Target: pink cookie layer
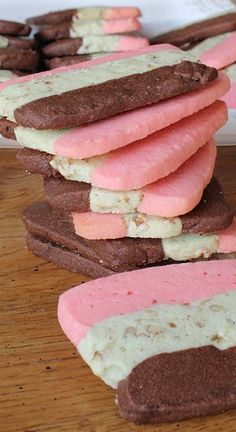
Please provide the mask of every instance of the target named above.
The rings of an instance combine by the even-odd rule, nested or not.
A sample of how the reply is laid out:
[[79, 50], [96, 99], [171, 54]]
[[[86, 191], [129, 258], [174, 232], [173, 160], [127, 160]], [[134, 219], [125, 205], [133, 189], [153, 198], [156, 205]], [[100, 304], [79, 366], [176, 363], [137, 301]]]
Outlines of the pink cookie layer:
[[62, 133], [53, 144], [55, 155], [77, 159], [81, 159], [103, 154], [108, 152], [125, 146], [135, 141], [139, 140], [180, 120], [185, 117], [189, 116], [198, 111], [211, 104], [217, 99], [222, 97], [230, 88], [230, 80], [226, 74], [220, 73], [218, 79], [202, 89], [190, 92], [187, 94], [175, 97], [144, 108], [137, 109], [105, 120], [93, 123], [90, 125], [72, 129], [70, 131]]
[[211, 140], [181, 166], [177, 171], [162, 179], [145, 187], [143, 191], [143, 198], [138, 209], [141, 213], [143, 213], [165, 217], [174, 217], [182, 215], [190, 211], [200, 202], [204, 189], [210, 181], [213, 174], [216, 157], [216, 144], [214, 140]]
[[234, 218], [234, 220], [231, 226], [218, 234], [220, 244], [219, 245], [218, 252], [221, 253], [231, 253], [236, 251], [236, 218]]
[[127, 19], [108, 20], [103, 22], [102, 28], [104, 33], [107, 34], [113, 34], [137, 31], [141, 30], [142, 27], [140, 22], [135, 18], [125, 18]]
[[129, 51], [136, 50], [147, 47], [149, 44], [149, 42], [147, 38], [135, 36], [120, 36], [117, 47], [116, 49], [119, 51]]
[[126, 147], [109, 153], [101, 165], [92, 172], [91, 185], [110, 190], [124, 190], [139, 189], [164, 177], [175, 171], [180, 166], [211, 138], [218, 129], [224, 125], [227, 120], [227, 109], [225, 103], [221, 101], [216, 101], [212, 105], [185, 119], [181, 120], [177, 123], [168, 127]]
[[133, 7], [118, 7], [116, 8], [107, 8], [104, 13], [104, 19], [110, 20], [114, 20], [122, 18], [131, 17], [136, 17], [141, 16], [141, 13], [139, 8]]
[[91, 212], [80, 213], [74, 212], [72, 215], [75, 233], [81, 237], [92, 240], [111, 239], [123, 238], [127, 236], [127, 232], [126, 225], [121, 215], [115, 214], [106, 214]]
[[236, 82], [231, 82], [231, 86], [230, 91], [221, 98], [227, 105], [229, 109], [236, 109]]
[[77, 346], [81, 340], [94, 325], [106, 319], [111, 317], [143, 310], [155, 304], [188, 304], [203, 298], [208, 298], [232, 290], [236, 290], [236, 260], [223, 260], [221, 261], [213, 261], [181, 264], [156, 267], [118, 274], [110, 277], [97, 279], [71, 289], [63, 293], [59, 298], [58, 311], [58, 319], [63, 330], [72, 343]]
[[87, 69], [97, 65], [112, 61], [133, 57], [141, 55], [148, 53], [173, 50], [174, 51], [180, 51], [180, 49], [171, 45], [167, 44], [161, 44], [159, 45], [155, 45], [140, 49], [130, 52], [124, 52], [112, 54], [107, 56], [91, 60], [77, 64], [73, 65], [65, 66], [48, 71], [28, 75], [14, 79], [10, 80], [0, 84], [0, 90], [4, 88], [14, 84], [26, 82], [39, 79], [45, 77], [50, 77], [57, 74], [65, 72], [70, 71], [81, 69]]
[[200, 58], [201, 62], [209, 66], [219, 69], [223, 68], [235, 62], [236, 58], [236, 32], [234, 32], [227, 37], [221, 42], [216, 45], [202, 54]]

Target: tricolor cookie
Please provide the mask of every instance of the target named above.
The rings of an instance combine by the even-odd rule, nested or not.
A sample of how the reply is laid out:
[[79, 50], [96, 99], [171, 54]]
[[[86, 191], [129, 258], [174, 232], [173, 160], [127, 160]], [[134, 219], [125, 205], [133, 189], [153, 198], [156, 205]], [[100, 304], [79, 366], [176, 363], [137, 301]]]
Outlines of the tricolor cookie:
[[202, 88], [182, 95], [159, 102], [150, 106], [134, 110], [88, 125], [83, 126], [69, 130], [38, 130], [20, 127], [16, 129], [17, 140], [22, 146], [35, 149], [36, 150], [45, 151], [56, 156], [67, 157], [73, 159], [82, 159], [100, 155], [127, 145], [131, 143], [144, 138], [153, 133], [179, 121], [183, 118], [191, 115], [210, 105], [225, 94], [230, 88], [230, 84], [229, 80], [225, 74], [219, 73], [219, 77], [215, 80]]
[[[189, 233], [163, 240], [147, 238], [126, 238], [114, 240], [88, 240], [76, 235], [71, 218], [68, 213], [48, 207], [45, 203], [34, 204], [23, 211], [23, 220], [29, 233], [27, 239], [27, 246], [34, 253], [71, 271], [83, 273], [94, 277], [99, 277], [118, 272], [125, 271], [141, 267], [160, 263], [164, 258], [179, 261], [184, 261], [203, 257], [207, 258], [217, 253], [227, 254], [236, 251], [236, 227], [233, 218], [233, 211], [225, 201], [220, 187], [216, 179], [212, 181], [205, 191], [201, 203], [191, 212], [181, 218], [182, 230]], [[210, 233], [203, 235], [199, 235], [200, 232]], [[66, 199], [70, 200], [70, 193]]]
[[153, 355], [210, 345], [214, 346], [220, 349], [228, 349], [236, 344], [235, 321], [235, 307], [236, 295], [235, 280], [236, 260], [224, 260], [187, 264], [174, 265], [148, 269], [117, 275], [104, 279], [99, 279], [71, 289], [60, 296], [58, 311], [59, 322], [66, 334], [89, 364], [95, 374], [99, 376], [110, 385], [116, 388], [121, 380], [127, 377], [135, 366]]
[[151, 40], [152, 44], [164, 43], [168, 43], [185, 48], [191, 47], [191, 45], [199, 41], [221, 34], [229, 32], [236, 30], [236, 12], [233, 12], [221, 15], [208, 19], [204, 21], [194, 23], [184, 28], [177, 29], [167, 33], [159, 35]]
[[[54, 177], [53, 170], [49, 171], [44, 164], [45, 169], [42, 169], [42, 162], [45, 156], [40, 157], [41, 153], [37, 152], [34, 159], [31, 150], [30, 153], [25, 149], [20, 152], [18, 156], [19, 161], [25, 166], [28, 172], [37, 173], [46, 176], [44, 181], [46, 197], [51, 205], [66, 211], [81, 213], [91, 211], [99, 213], [115, 213], [119, 214], [139, 212], [151, 215], [155, 215], [165, 217], [175, 217], [186, 213], [192, 210], [199, 202], [202, 196], [203, 191], [209, 182], [213, 174], [216, 156], [216, 146], [214, 141], [212, 140], [200, 149], [175, 172], [164, 178], [147, 186], [140, 190], [132, 191], [113, 191], [97, 188], [81, 182], [76, 182]], [[36, 161], [38, 153], [38, 164]]]
[[52, 12], [39, 16], [28, 18], [27, 21], [29, 24], [42, 25], [59, 24], [70, 21], [75, 20], [102, 20], [115, 20], [125, 18], [136, 17], [140, 17], [141, 13], [139, 9], [134, 7], [84, 7], [86, 8], [71, 9], [53, 12]]
[[201, 42], [194, 47], [188, 51], [201, 60], [201, 62], [210, 66], [220, 69], [236, 61], [236, 31], [231, 33], [224, 33], [207, 39]]
[[[225, 103], [221, 101], [217, 101], [193, 115], [181, 120], [177, 123], [155, 133], [143, 139], [130, 144], [123, 148], [98, 156], [86, 159], [74, 159], [58, 156], [53, 156], [50, 162], [51, 166], [69, 180], [80, 181], [90, 183], [94, 186], [105, 189], [118, 191], [139, 189], [166, 176], [175, 171], [190, 157], [209, 140], [216, 131], [225, 124], [227, 117], [227, 112]], [[46, 140], [45, 147], [39, 150], [49, 152]], [[17, 128], [16, 135], [18, 135]], [[185, 136], [184, 140], [181, 138]]]
[[25, 36], [29, 35], [31, 31], [31, 27], [27, 24], [15, 22], [12, 21], [0, 20], [0, 35], [8, 35], [15, 36], [13, 35], [20, 36]]
[[[71, 23], [64, 23], [56, 25], [52, 25], [43, 27], [40, 30], [36, 35], [37, 39], [44, 41], [53, 41], [58, 39], [73, 38], [81, 37], [84, 38], [83, 43], [85, 46], [88, 42], [87, 36], [96, 35], [94, 36], [116, 34], [132, 32], [141, 30], [141, 25], [139, 21], [135, 18], [123, 18], [125, 19], [109, 20], [83, 21], [79, 20], [75, 20]], [[102, 38], [101, 41], [106, 41], [106, 38]]]
[[1, 48], [0, 51], [0, 68], [2, 69], [19, 70], [28, 72], [32, 72], [37, 71], [39, 64], [39, 56], [37, 52], [30, 49], [5, 48]]
[[37, 46], [37, 44], [35, 40], [33, 39], [29, 39], [16, 37], [5, 35], [7, 36], [4, 36], [0, 35], [0, 49], [5, 48], [24, 49], [35, 49]]
[[147, 47], [149, 44], [148, 40], [144, 37], [139, 36], [123, 35], [109, 35], [105, 36], [87, 35], [86, 36], [73, 39], [65, 39], [57, 40], [49, 44], [42, 48], [42, 51], [46, 57], [50, 57], [61, 56], [63, 52], [67, 55], [74, 54], [85, 54], [105, 52], [105, 53], [114, 52], [127, 51], [138, 50]]
[[[135, 53], [123, 53], [104, 58], [96, 59], [86, 63], [86, 68], [81, 64], [66, 67], [61, 70], [50, 72], [50, 79], [47, 73], [19, 80], [13, 85], [7, 85], [1, 89], [0, 98], [1, 109], [0, 115], [23, 126], [39, 129], [54, 129], [71, 127], [110, 117], [119, 113], [147, 105], [199, 88], [216, 79], [217, 73], [215, 69], [209, 68], [202, 64], [195, 62], [192, 56], [173, 47], [159, 45], [161, 46], [147, 48]], [[61, 110], [57, 109], [59, 103]]]

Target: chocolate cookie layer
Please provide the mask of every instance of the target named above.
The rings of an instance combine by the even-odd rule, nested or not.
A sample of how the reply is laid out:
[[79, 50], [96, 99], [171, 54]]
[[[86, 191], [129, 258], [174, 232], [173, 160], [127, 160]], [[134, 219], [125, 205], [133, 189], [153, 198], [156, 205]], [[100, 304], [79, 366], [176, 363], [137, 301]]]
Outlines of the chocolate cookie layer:
[[230, 13], [196, 23], [180, 29], [160, 35], [151, 39], [151, 44], [167, 43], [182, 47], [182, 46], [220, 34], [236, 30], [236, 12], [234, 13]]
[[77, 10], [75, 9], [69, 9], [65, 10], [53, 12], [52, 12], [42, 15], [28, 18], [26, 21], [29, 24], [39, 25], [43, 25], [47, 24], [48, 25], [52, 24], [54, 25], [64, 23], [72, 20], [73, 15], [75, 14]]
[[76, 55], [79, 48], [81, 47], [82, 43], [82, 38], [75, 38], [71, 39], [64, 39], [56, 41], [52, 43], [50, 43], [42, 47], [42, 51], [44, 56], [49, 58], [66, 56], [71, 55]]
[[[25, 148], [24, 148], [18, 152], [16, 156], [18, 160], [24, 167], [27, 171], [33, 174], [39, 174], [45, 177], [61, 177], [61, 174], [56, 171], [51, 167], [50, 163], [52, 156], [47, 153]], [[1, 127], [1, 120], [0, 122], [0, 129]]]
[[32, 72], [37, 70], [39, 65], [39, 56], [37, 52], [32, 50], [26, 50], [10, 48], [4, 48], [0, 50], [0, 69], [19, 70], [28, 71]]
[[37, 43], [34, 39], [25, 39], [16, 37], [12, 37], [8, 36], [7, 38], [9, 42], [9, 43], [8, 47], [18, 49], [32, 49], [32, 50], [36, 48], [38, 44]]
[[223, 351], [210, 346], [163, 354], [149, 358], [137, 366], [126, 379], [120, 382], [118, 389], [118, 404], [121, 414], [125, 419], [139, 424], [152, 423], [173, 422], [189, 418], [217, 414], [236, 408], [236, 347]]
[[3, 35], [10, 35], [25, 36], [29, 35], [31, 31], [31, 27], [27, 24], [10, 21], [2, 20], [0, 20], [0, 34]]
[[38, 39], [42, 41], [53, 41], [58, 39], [69, 38], [70, 36], [70, 29], [71, 25], [70, 22], [66, 22], [58, 24], [50, 25], [40, 28], [40, 31], [34, 36]]
[[[73, 224], [69, 217], [57, 211], [53, 211], [45, 202], [41, 203], [37, 203], [25, 209], [22, 214], [22, 218], [25, 225], [30, 234], [41, 242], [50, 244], [46, 249], [51, 248], [51, 245], [57, 246], [61, 250], [66, 250], [72, 253], [83, 257], [95, 263], [110, 272], [125, 271], [135, 269], [156, 263], [162, 260], [164, 255], [160, 239], [136, 239], [126, 238], [119, 240], [87, 240], [78, 236], [74, 233]], [[28, 244], [29, 248], [37, 255], [37, 251]], [[86, 269], [80, 269], [82, 272], [91, 275], [91, 273], [86, 273]], [[38, 252], [38, 255], [48, 258]]]
[[5, 118], [0, 118], [0, 133], [4, 138], [11, 139], [15, 140], [16, 139], [14, 131], [14, 128], [18, 125], [15, 123], [10, 121]]
[[57, 57], [50, 59], [44, 59], [43, 64], [44, 62], [45, 67], [50, 70], [53, 69], [64, 66], [75, 64], [83, 62], [90, 60], [90, 55], [73, 55], [71, 56]]
[[16, 122], [23, 126], [39, 129], [54, 129], [72, 127], [77, 126], [110, 117], [119, 113], [148, 105], [201, 87], [217, 78], [217, 72], [215, 69], [199, 63], [193, 63], [188, 61], [184, 61], [176, 65], [161, 67], [145, 73], [131, 75], [121, 78], [113, 80], [109, 80], [103, 83], [66, 92], [59, 95], [54, 95], [35, 100], [22, 106], [14, 111]]
[[184, 215], [180, 216], [183, 227], [183, 232], [199, 233], [203, 234], [216, 232], [224, 229], [228, 227], [232, 224], [234, 216], [234, 211], [231, 207], [225, 200], [223, 192], [221, 187], [217, 179], [214, 177], [204, 191], [203, 196], [199, 204], [190, 212]]
[[114, 274], [114, 272], [82, 256], [77, 252], [71, 251], [54, 243], [46, 242], [41, 239], [28, 234], [26, 238], [26, 245], [29, 250], [33, 252], [34, 255], [44, 258], [47, 261], [52, 262], [58, 266], [72, 272], [78, 273], [82, 273], [93, 278], [105, 277]]

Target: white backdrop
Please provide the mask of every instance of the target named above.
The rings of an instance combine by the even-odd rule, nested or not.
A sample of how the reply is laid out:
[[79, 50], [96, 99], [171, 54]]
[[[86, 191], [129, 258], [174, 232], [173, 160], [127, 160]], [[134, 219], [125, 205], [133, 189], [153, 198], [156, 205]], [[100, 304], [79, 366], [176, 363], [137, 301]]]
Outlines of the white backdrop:
[[143, 23], [145, 32], [149, 37], [194, 21], [200, 20], [208, 16], [213, 16], [233, 7], [231, 0], [35, 0], [0, 0], [0, 15], [2, 19], [19, 20], [23, 20], [27, 17], [43, 13], [54, 10], [95, 5], [116, 6], [127, 5], [131, 6], [134, 5], [140, 7], [143, 13]]
[[[231, 0], [35, 0], [0, 0], [0, 15], [2, 19], [17, 20], [23, 20], [27, 17], [55, 10], [84, 6], [99, 5], [111, 6], [132, 5], [138, 6], [142, 10], [143, 16], [142, 20], [144, 28], [144, 32], [150, 37], [171, 29], [180, 27], [183, 25], [225, 12], [226, 11], [235, 8]], [[217, 140], [219, 144], [236, 144], [236, 110], [232, 110], [229, 114], [230, 119], [226, 127], [221, 130], [217, 135]], [[10, 140], [4, 140], [0, 138], [0, 147], [11, 145]], [[12, 146], [16, 144], [12, 142]]]

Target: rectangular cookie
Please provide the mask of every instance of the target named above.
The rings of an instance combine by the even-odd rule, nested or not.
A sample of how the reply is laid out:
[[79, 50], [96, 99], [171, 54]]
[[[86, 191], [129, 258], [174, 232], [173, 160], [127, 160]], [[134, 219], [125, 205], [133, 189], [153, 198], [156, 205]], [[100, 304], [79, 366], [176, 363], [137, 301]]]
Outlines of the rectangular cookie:
[[86, 63], [86, 69], [83, 68], [83, 64], [75, 65], [52, 71], [49, 78], [47, 72], [28, 78], [22, 78], [21, 82], [17, 82], [13, 85], [5, 85], [0, 92], [0, 106], [4, 106], [4, 110], [0, 110], [0, 116], [7, 116], [8, 120], [14, 121], [23, 126], [38, 129], [54, 129], [72, 127], [110, 117], [119, 113], [144, 106], [202, 87], [217, 78], [217, 73], [215, 69], [191, 61], [192, 56], [173, 47], [161, 45], [157, 47], [149, 47], [137, 53], [124, 53], [106, 58], [97, 59]]
[[[105, 120], [88, 125], [66, 130], [43, 130], [41, 131], [20, 126], [16, 129], [17, 139], [22, 146], [42, 151], [46, 151], [51, 154], [74, 159], [81, 159], [88, 158], [106, 153], [113, 150], [126, 146], [131, 143], [144, 138], [180, 120], [193, 114], [210, 105], [225, 94], [230, 88], [230, 84], [228, 76], [220, 72], [218, 78], [204, 87], [200, 89], [186, 93], [182, 95], [159, 102], [150, 106], [130, 111]], [[70, 146], [67, 145], [69, 140]]]
[[[80, 266], [80, 256], [98, 264], [110, 271], [119, 272], [156, 264], [169, 258], [175, 261], [186, 261], [199, 258], [207, 258], [217, 253], [230, 253], [236, 251], [236, 226], [235, 222], [228, 228], [216, 234], [199, 235], [191, 232], [191, 224], [194, 232], [194, 223], [198, 222], [198, 227], [217, 221], [217, 216], [204, 215], [204, 205], [194, 214], [184, 220], [190, 232], [165, 240], [145, 238], [126, 238], [114, 240], [87, 240], [75, 234], [71, 219], [67, 215], [51, 209], [46, 203], [36, 203], [24, 210], [22, 214], [23, 221], [30, 235], [27, 244], [29, 249], [35, 254], [43, 257], [47, 260], [61, 265], [71, 271], [78, 271], [74, 264], [70, 264], [69, 256], [73, 257], [72, 263], [76, 263], [78, 258], [79, 271], [94, 276]], [[232, 209], [225, 209], [225, 213], [220, 215], [218, 219], [233, 217]], [[67, 260], [63, 261], [64, 252], [66, 252]], [[56, 250], [56, 258], [52, 252]], [[197, 219], [202, 213], [202, 219]]]
[[141, 25], [139, 21], [135, 18], [123, 18], [125, 19], [109, 20], [101, 20], [87, 21], [75, 20], [71, 23], [64, 23], [55, 25], [49, 25], [41, 28], [37, 34], [36, 33], [36, 38], [43, 41], [52, 41], [60, 39], [73, 38], [81, 37], [85, 38], [84, 44], [86, 44], [86, 36], [91, 36], [119, 34], [132, 32], [141, 30]]
[[52, 12], [42, 15], [28, 18], [26, 23], [37, 25], [48, 25], [52, 24], [54, 25], [59, 24], [70, 21], [74, 19], [83, 21], [84, 20], [95, 20], [104, 19], [106, 20], [128, 18], [133, 17], [137, 17], [141, 16], [140, 8], [132, 7], [103, 7], [91, 7], [77, 8], [64, 10]]
[[236, 12], [233, 12], [222, 15], [199, 22], [190, 25], [158, 36], [151, 39], [151, 44], [168, 43], [185, 48], [194, 43], [223, 33], [230, 32], [236, 30]]

